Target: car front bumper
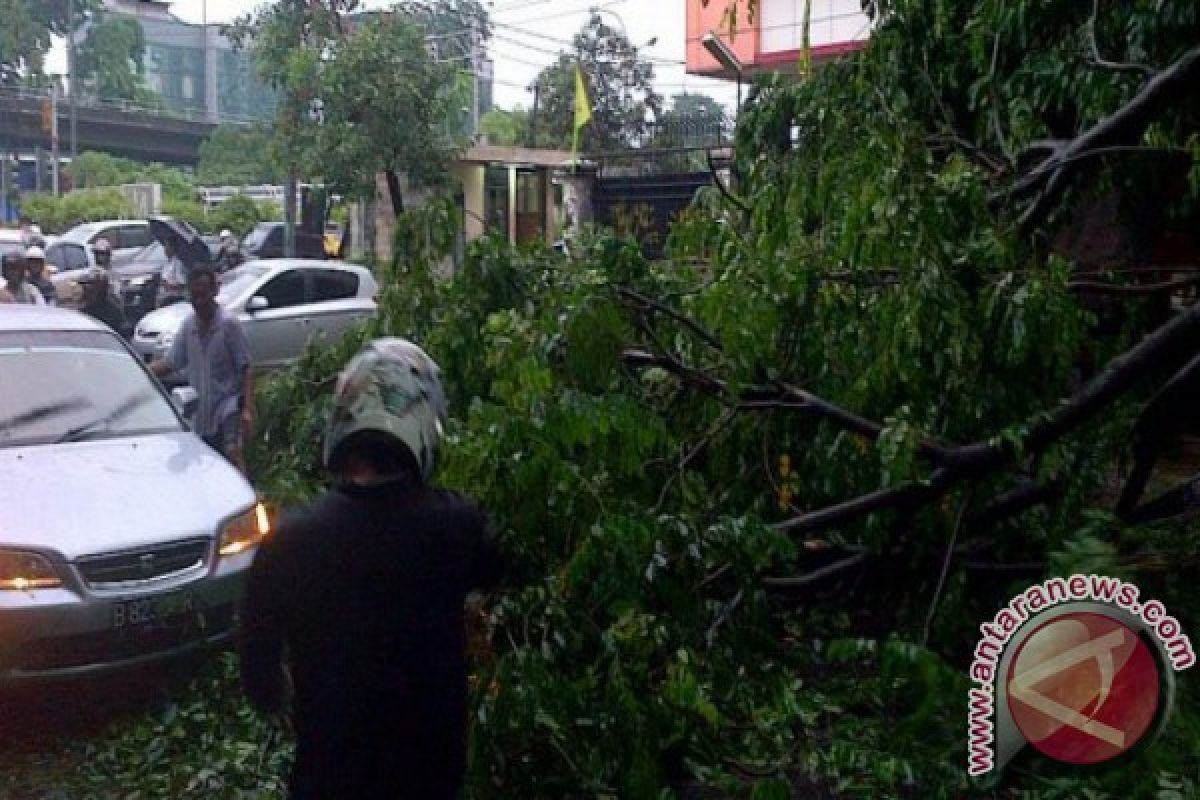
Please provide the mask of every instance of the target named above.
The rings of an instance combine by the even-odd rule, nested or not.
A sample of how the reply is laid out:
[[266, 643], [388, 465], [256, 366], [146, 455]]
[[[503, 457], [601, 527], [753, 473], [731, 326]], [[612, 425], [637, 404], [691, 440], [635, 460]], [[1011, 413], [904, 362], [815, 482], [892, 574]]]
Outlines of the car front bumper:
[[[222, 559], [197, 575], [129, 590], [93, 592], [74, 579], [60, 588], [24, 592], [0, 591], [0, 686], [95, 675], [171, 657], [228, 639], [234, 632], [244, 577], [252, 561], [253, 551]], [[154, 602], [170, 596], [175, 610], [148, 624], [114, 624], [130, 603], [142, 600]]]

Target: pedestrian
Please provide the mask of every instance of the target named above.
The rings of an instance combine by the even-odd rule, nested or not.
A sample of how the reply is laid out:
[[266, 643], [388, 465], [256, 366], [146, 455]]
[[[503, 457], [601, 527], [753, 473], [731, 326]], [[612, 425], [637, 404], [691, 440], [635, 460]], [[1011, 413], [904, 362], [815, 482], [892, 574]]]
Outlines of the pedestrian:
[[26, 269], [23, 257], [15, 253], [4, 254], [0, 267], [5, 281], [4, 287], [13, 298], [15, 302], [21, 304], [44, 305], [45, 301], [39, 290], [28, 282], [26, 278]]
[[161, 272], [159, 305], [164, 306], [183, 301], [187, 299], [186, 293], [189, 273], [185, 265], [176, 252], [174, 245], [169, 239], [162, 243], [166, 260]]
[[[451, 800], [458, 796], [466, 764], [467, 684], [464, 601], [470, 592], [496, 584], [502, 564], [488, 516], [461, 495], [430, 485], [446, 412], [438, 367], [419, 347], [400, 338], [373, 341], [346, 366], [334, 391], [332, 415], [325, 434], [323, 460], [333, 485], [311, 506], [287, 515], [258, 551], [248, 579], [242, 615], [241, 667], [243, 686], [251, 702], [264, 713], [285, 709], [289, 687], [297, 748], [290, 784], [291, 799], [332, 798]], [[286, 652], [289, 671], [281, 665]]]
[[30, 217], [22, 214], [19, 218], [18, 228], [21, 244], [24, 249], [34, 245], [35, 241], [35, 228]]
[[42, 295], [46, 304], [52, 306], [58, 305], [58, 298], [56, 289], [52, 281], [45, 276], [45, 251], [39, 246], [35, 245], [29, 247], [25, 252], [25, 260], [27, 279], [31, 285], [35, 286]]
[[243, 444], [252, 435], [255, 418], [253, 366], [248, 341], [237, 317], [226, 312], [216, 301], [218, 283], [215, 273], [208, 265], [192, 269], [187, 286], [193, 310], [185, 319], [165, 356], [151, 363], [150, 370], [161, 378], [181, 370], [199, 397], [192, 421], [193, 430], [245, 474]]
[[108, 271], [99, 267], [92, 267], [80, 281], [83, 288], [83, 302], [80, 310], [105, 324], [119, 334], [127, 337], [129, 333], [127, 319], [124, 313], [123, 305], [113, 297], [110, 291]]
[[111, 269], [112, 253], [112, 245], [106, 237], [98, 237], [92, 245], [93, 254], [96, 265], [106, 270]]
[[222, 273], [235, 268], [241, 264], [243, 260], [237, 239], [229, 229], [223, 229], [219, 235], [220, 246], [217, 258], [218, 268]]

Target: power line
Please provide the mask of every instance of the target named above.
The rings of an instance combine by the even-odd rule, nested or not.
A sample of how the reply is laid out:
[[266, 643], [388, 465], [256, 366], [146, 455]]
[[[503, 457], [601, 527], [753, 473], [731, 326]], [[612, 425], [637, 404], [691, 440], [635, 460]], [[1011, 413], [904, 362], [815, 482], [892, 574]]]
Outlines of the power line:
[[[495, 27], [502, 29], [511, 36], [507, 37], [500, 33], [493, 33], [494, 37], [531, 49], [538, 50], [536, 46], [512, 39], [511, 35], [520, 35], [539, 40], [550, 42], [573, 50], [575, 46], [574, 41], [551, 36], [512, 25], [498, 23], [494, 23]], [[649, 55], [644, 55], [639, 52], [639, 60], [656, 65], [671, 66], [686, 65], [685, 61], [681, 59], [673, 59]], [[541, 52], [551, 52], [542, 49]], [[555, 54], [562, 51], [554, 51]]]
[[503, 6], [491, 9], [491, 13], [506, 13], [533, 6], [547, 3], [550, 0], [518, 0], [518, 2], [513, 3]]
[[609, 0], [611, 1], [602, 5], [597, 5], [593, 2], [586, 6], [564, 11], [558, 11], [554, 13], [515, 20], [513, 20], [508, 24], [517, 25], [524, 25], [581, 14], [590, 14], [594, 11], [601, 11], [608, 10], [615, 6], [624, 4], [628, 0]]

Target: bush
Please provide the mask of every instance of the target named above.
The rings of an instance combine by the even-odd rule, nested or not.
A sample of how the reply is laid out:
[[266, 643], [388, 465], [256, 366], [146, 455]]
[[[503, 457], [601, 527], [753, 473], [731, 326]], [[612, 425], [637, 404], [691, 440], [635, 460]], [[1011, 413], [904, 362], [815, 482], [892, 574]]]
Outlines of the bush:
[[22, 211], [38, 224], [45, 233], [61, 233], [80, 223], [112, 219], [131, 219], [137, 217], [137, 209], [119, 189], [107, 188], [75, 190], [60, 197], [48, 194], [35, 194], [26, 196], [22, 201]]
[[254, 226], [260, 222], [278, 219], [279, 206], [270, 202], [257, 202], [253, 198], [239, 194], [228, 199], [208, 212], [205, 223], [208, 230], [217, 231], [227, 228], [239, 238], [246, 236]]

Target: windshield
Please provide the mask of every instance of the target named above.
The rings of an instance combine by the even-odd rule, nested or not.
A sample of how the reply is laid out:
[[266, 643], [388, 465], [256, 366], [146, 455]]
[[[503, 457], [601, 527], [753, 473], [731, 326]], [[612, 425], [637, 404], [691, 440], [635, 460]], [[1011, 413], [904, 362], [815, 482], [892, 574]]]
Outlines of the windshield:
[[244, 248], [250, 250], [256, 250], [266, 243], [267, 238], [274, 228], [274, 225], [268, 224], [259, 224], [248, 234], [243, 243]]
[[138, 250], [129, 263], [148, 260], [159, 261], [166, 261], [165, 253], [162, 243], [155, 241]]
[[220, 276], [221, 285], [216, 300], [223, 305], [234, 302], [248, 291], [255, 282], [268, 272], [268, 268], [243, 266], [225, 273]]
[[0, 393], [0, 448], [72, 440], [110, 438], [182, 430], [174, 410], [137, 362], [110, 332], [40, 332], [0, 333], [0, 386], [9, 387]]

